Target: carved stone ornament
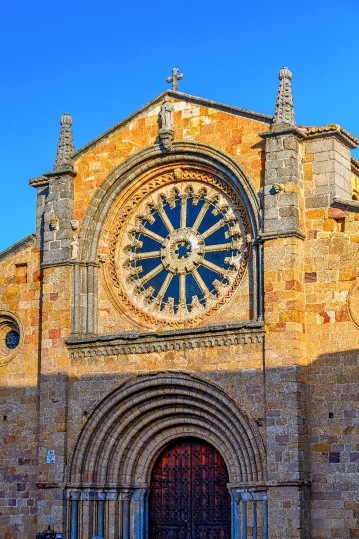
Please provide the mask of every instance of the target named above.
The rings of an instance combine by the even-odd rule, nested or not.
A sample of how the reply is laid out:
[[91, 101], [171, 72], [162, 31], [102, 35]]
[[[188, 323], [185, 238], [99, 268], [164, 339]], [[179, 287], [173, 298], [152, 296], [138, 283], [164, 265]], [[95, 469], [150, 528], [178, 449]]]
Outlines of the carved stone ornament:
[[174, 137], [174, 106], [170, 103], [169, 96], [165, 96], [164, 101], [161, 107], [160, 112], [160, 117], [161, 127], [159, 131], [159, 136], [164, 147], [166, 151], [170, 151]]
[[22, 325], [19, 318], [13, 313], [5, 311], [0, 311], [0, 368], [11, 362], [21, 349], [23, 342], [23, 332]]
[[287, 67], [285, 67], [279, 71], [278, 77], [280, 81], [277, 95], [275, 111], [274, 116], [274, 124], [285, 124], [295, 126], [293, 97], [292, 96], [292, 88], [291, 84], [292, 74]]
[[348, 295], [348, 308], [350, 316], [354, 324], [359, 328], [359, 278], [353, 284], [350, 289]]
[[61, 129], [59, 137], [57, 153], [53, 170], [56, 172], [64, 172], [73, 170], [72, 160], [72, 156], [74, 152], [74, 146], [72, 130], [71, 126], [72, 124], [72, 118], [67, 112], [60, 118]]
[[78, 258], [79, 254], [79, 242], [77, 236], [74, 235], [73, 237], [73, 241], [71, 243], [71, 258], [72, 260], [76, 260]]
[[283, 192], [284, 192], [285, 188], [284, 189], [284, 184], [280, 183], [274, 183], [272, 186], [273, 189], [276, 194]]
[[59, 220], [56, 214], [55, 214], [53, 218], [51, 218], [49, 223], [50, 229], [50, 230], [55, 231], [59, 230]]
[[74, 231], [78, 229], [79, 225], [79, 221], [77, 220], [71, 220], [70, 222], [72, 230]]
[[176, 166], [172, 171], [161, 175], [145, 183], [141, 191], [134, 194], [134, 202], [129, 202], [121, 209], [110, 243], [109, 263], [106, 267], [106, 275], [110, 290], [116, 290], [116, 302], [128, 314], [154, 325], [175, 327], [190, 326], [204, 320], [228, 300], [238, 286], [245, 271], [249, 250], [248, 236], [251, 232], [248, 215], [232, 188], [218, 176], [192, 169], [181, 170], [181, 180], [177, 179], [179, 170]]

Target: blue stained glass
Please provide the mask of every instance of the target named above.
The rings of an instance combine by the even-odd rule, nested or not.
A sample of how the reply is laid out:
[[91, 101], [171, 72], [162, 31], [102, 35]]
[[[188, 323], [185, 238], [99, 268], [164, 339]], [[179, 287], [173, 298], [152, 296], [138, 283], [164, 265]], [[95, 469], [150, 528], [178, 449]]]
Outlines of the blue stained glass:
[[186, 297], [187, 303], [189, 306], [192, 302], [192, 298], [193, 296], [197, 296], [199, 300], [203, 299], [203, 293], [198, 285], [198, 284], [192, 274], [188, 274], [186, 277]]
[[233, 251], [218, 251], [216, 252], [212, 252], [206, 253], [205, 258], [205, 260], [207, 260], [217, 265], [221, 268], [225, 267], [224, 266], [224, 258], [227, 257], [231, 256], [232, 252]]
[[213, 245], [217, 244], [226, 243], [230, 241], [229, 239], [226, 239], [225, 234], [225, 230], [226, 232], [228, 228], [227, 225], [226, 225], [207, 237], [205, 241], [206, 245]]
[[187, 208], [187, 225], [188, 227], [192, 227], [203, 205], [204, 200], [199, 200], [198, 204], [194, 206], [190, 198], [188, 201]]
[[[147, 288], [150, 286], [154, 288], [154, 291], [153, 294], [155, 298], [158, 294], [165, 279], [167, 275], [167, 270], [164, 269], [147, 282], [145, 288]], [[157, 259], [157, 263], [158, 265], [158, 261]]]
[[178, 197], [176, 197], [176, 206], [172, 209], [169, 204], [165, 203], [163, 206], [166, 213], [174, 228], [176, 229], [180, 227], [180, 202]]
[[5, 340], [7, 348], [11, 349], [15, 349], [18, 345], [20, 340], [20, 336], [18, 332], [14, 330], [8, 333]]
[[172, 278], [171, 282], [164, 297], [164, 301], [167, 301], [169, 297], [173, 297], [175, 299], [175, 303], [178, 303], [179, 299], [179, 276], [175, 274]]
[[153, 239], [148, 237], [143, 234], [138, 236], [138, 239], [143, 242], [143, 246], [139, 249], [138, 248], [134, 250], [133, 251], [137, 253], [153, 251], [156, 251], [161, 249], [161, 244]]
[[[141, 222], [146, 228], [147, 229], [154, 232], [164, 238], [168, 235], [168, 231], [163, 222], [161, 218], [157, 212], [152, 212], [152, 214], [155, 219], [154, 223], [150, 223], [146, 221]], [[143, 236], [141, 234], [141, 240], [143, 240]]]
[[212, 213], [213, 206], [210, 206], [207, 211], [198, 229], [198, 232], [202, 234], [203, 233], [223, 218], [223, 214], [219, 213], [216, 217]]
[[177, 255], [179, 260], [188, 258], [192, 250], [190, 243], [184, 241], [181, 243], [179, 243], [175, 252]]
[[156, 258], [149, 258], [146, 260], [136, 260], [136, 267], [141, 266], [142, 266], [143, 269], [141, 273], [140, 272], [140, 277], [142, 277], [154, 269], [159, 263], [160, 265], [160, 258], [158, 257]]
[[[127, 267], [131, 269], [134, 284], [138, 283], [135, 293], [141, 293], [151, 288], [151, 296], [146, 296], [150, 311], [152, 306], [163, 311], [167, 303], [166, 314], [171, 314], [173, 306], [174, 314], [178, 313], [182, 316], [189, 315], [194, 307], [197, 314], [201, 305], [205, 308], [214, 303], [208, 301], [208, 296], [218, 297], [219, 293], [213, 284], [216, 280], [224, 286], [229, 285], [232, 280], [231, 276], [226, 275], [226, 270], [231, 269], [235, 275], [235, 265], [230, 266], [224, 259], [236, 257], [238, 261], [242, 253], [232, 248], [232, 242], [238, 240], [240, 233], [239, 225], [222, 221], [228, 210], [228, 204], [223, 204], [223, 197], [219, 200], [216, 194], [204, 194], [198, 199], [191, 198], [199, 195], [197, 190], [194, 195], [185, 196], [161, 195], [163, 211], [151, 210], [153, 221], [141, 220], [145, 231], [136, 234], [135, 239], [143, 242], [141, 247], [134, 241]], [[212, 196], [212, 202], [207, 206], [203, 196]], [[216, 231], [208, 235], [208, 230], [219, 225]], [[141, 273], [136, 274], [133, 270], [142, 267]], [[186, 207], [186, 215], [183, 219], [184, 203]], [[233, 236], [228, 237], [228, 232], [232, 229]], [[159, 296], [160, 302], [151, 303]], [[185, 299], [185, 307], [181, 302], [181, 297]], [[232, 212], [231, 218], [235, 219]], [[211, 269], [206, 265], [212, 265]]]

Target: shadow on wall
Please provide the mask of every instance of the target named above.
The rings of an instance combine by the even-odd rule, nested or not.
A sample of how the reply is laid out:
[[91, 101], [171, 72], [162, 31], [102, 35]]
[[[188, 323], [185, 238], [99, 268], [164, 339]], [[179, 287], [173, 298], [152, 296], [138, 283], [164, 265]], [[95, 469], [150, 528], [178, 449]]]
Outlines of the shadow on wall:
[[[264, 377], [263, 370], [213, 371], [200, 374], [204, 381], [212, 380], [224, 389], [227, 396], [232, 397], [247, 408], [249, 424], [263, 441], [267, 451], [263, 455], [263, 483], [267, 474], [269, 480], [291, 479], [293, 475], [291, 443], [295, 435], [302, 458], [296, 464], [298, 473], [296, 479], [311, 480], [311, 497], [310, 508], [303, 505], [303, 527], [310, 527], [313, 538], [330, 537], [354, 537], [359, 534], [357, 489], [359, 457], [358, 364], [359, 350], [348, 351], [322, 355], [307, 367], [267, 370]], [[117, 386], [132, 376], [121, 372], [120, 359], [107, 357], [91, 359], [95, 371], [97, 362], [102, 362], [102, 369], [110, 372], [85, 376], [71, 375], [41, 376], [40, 393], [37, 387], [5, 387], [1, 389], [0, 435], [1, 475], [0, 502], [0, 539], [32, 537], [49, 524], [61, 531], [65, 503], [63, 489], [76, 437], [91, 415], [93, 407], [106, 396], [115, 393]], [[274, 500], [275, 513], [282, 512], [283, 530], [292, 528], [290, 522], [294, 514], [285, 499]], [[186, 417], [186, 410], [177, 406], [178, 416]], [[55, 462], [49, 462], [49, 451], [55, 451]], [[142, 412], [146, 414], [146, 403], [142, 403]], [[168, 391], [166, 398], [175, 397]], [[178, 406], [174, 398], [171, 405]]]

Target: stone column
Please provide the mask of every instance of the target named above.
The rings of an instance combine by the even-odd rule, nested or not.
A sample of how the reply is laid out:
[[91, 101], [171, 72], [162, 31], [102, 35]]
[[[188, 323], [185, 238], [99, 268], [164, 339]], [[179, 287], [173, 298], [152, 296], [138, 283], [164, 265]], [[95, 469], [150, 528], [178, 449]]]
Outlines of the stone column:
[[130, 513], [131, 505], [132, 491], [125, 490], [120, 493], [119, 499], [122, 501], [122, 539], [130, 539], [131, 525]]
[[[74, 232], [77, 226], [73, 219], [74, 203], [74, 172], [71, 162], [73, 147], [71, 127], [72, 118], [66, 113], [61, 119], [61, 130], [57, 155], [53, 171], [29, 183], [38, 188], [37, 240], [41, 250], [41, 268], [42, 272], [39, 339], [39, 403], [38, 458], [39, 482], [42, 486], [41, 501], [38, 505], [38, 529], [45, 529], [50, 522], [62, 533], [61, 525], [64, 520], [63, 488], [65, 483], [67, 450], [68, 371], [69, 356], [65, 342], [70, 333], [71, 317], [71, 290], [73, 257], [76, 252], [72, 245]], [[79, 511], [79, 500], [74, 498], [71, 502], [71, 519], [74, 520]], [[77, 528], [72, 533], [77, 534]]]
[[146, 522], [148, 518], [148, 499], [149, 489], [136, 489], [132, 495], [133, 517], [133, 535], [134, 539], [144, 539], [147, 537], [146, 532]]
[[46, 196], [42, 195], [44, 198], [42, 222], [42, 261], [43, 265], [61, 263], [71, 259], [71, 244], [73, 240], [74, 233], [72, 229], [71, 222], [73, 220], [74, 200], [73, 186], [75, 173], [71, 171], [61, 173], [51, 172], [44, 175], [48, 182], [47, 192]]
[[266, 433], [268, 480], [278, 484], [278, 488], [271, 488], [268, 494], [269, 504], [269, 535], [271, 539], [284, 537], [301, 538], [307, 537], [308, 518], [299, 489], [290, 487], [291, 480], [304, 481], [308, 475], [306, 421], [306, 384], [304, 367], [306, 363], [305, 334], [304, 252], [303, 210], [304, 206], [302, 161], [304, 132], [285, 122], [274, 124], [270, 131], [262, 135], [265, 140], [266, 163], [264, 187], [264, 230], [262, 237], [264, 245], [264, 320], [266, 325], [265, 348]]

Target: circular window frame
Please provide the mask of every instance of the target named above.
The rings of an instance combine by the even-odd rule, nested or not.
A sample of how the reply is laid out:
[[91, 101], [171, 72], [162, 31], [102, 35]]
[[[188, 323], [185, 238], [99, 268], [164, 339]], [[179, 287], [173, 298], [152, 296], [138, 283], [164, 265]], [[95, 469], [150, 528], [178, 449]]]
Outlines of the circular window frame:
[[[23, 330], [21, 322], [18, 316], [13, 313], [10, 313], [6, 311], [0, 311], [0, 367], [4, 366], [11, 362], [18, 354], [22, 348], [23, 340]], [[19, 335], [19, 341], [18, 345], [14, 348], [9, 348], [6, 343], [6, 338], [9, 332], [16, 331]]]
[[[124, 191], [107, 219], [102, 234], [100, 245], [108, 249], [108, 262], [103, 266], [104, 282], [113, 304], [127, 319], [138, 324], [143, 327], [153, 326], [163, 329], [173, 329], [185, 327], [193, 327], [206, 323], [211, 316], [226, 304], [239, 287], [246, 271], [251, 250], [251, 242], [247, 238], [252, 238], [253, 234], [248, 209], [236, 188], [225, 175], [209, 167], [189, 162], [185, 163], [173, 163], [155, 170], [151, 175], [146, 174], [138, 179], [136, 189], [132, 188]], [[243, 224], [245, 241], [244, 251], [240, 269], [228, 292], [223, 294], [214, 305], [200, 313], [181, 319], [169, 317], [158, 317], [136, 305], [128, 295], [125, 287], [119, 278], [120, 269], [117, 262], [119, 258], [118, 248], [123, 247], [123, 239], [131, 220], [135, 220], [142, 206], [146, 204], [146, 199], [155, 197], [157, 193], [165, 189], [172, 189], [184, 182], [212, 189], [218, 192], [228, 200], [234, 211]]]

